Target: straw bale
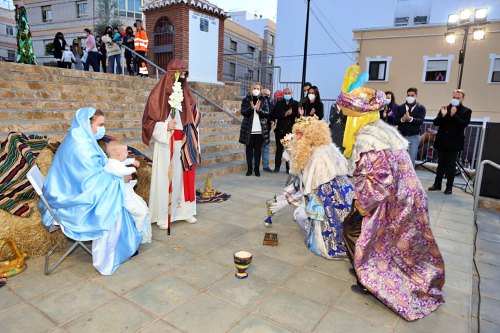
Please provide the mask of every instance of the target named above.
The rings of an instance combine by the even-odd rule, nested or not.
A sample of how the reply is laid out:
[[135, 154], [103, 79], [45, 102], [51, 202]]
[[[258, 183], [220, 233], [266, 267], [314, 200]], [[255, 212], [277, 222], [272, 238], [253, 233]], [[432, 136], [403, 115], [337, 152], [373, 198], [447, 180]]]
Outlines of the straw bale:
[[[38, 202], [38, 196], [33, 201], [29, 203], [30, 207], [34, 207], [33, 212], [30, 217], [26, 218], [16, 216], [4, 210], [0, 210], [0, 238], [12, 238], [21, 252], [27, 252], [29, 257], [34, 257], [46, 254], [55, 244], [59, 244], [63, 249], [66, 245], [66, 239], [64, 235], [60, 230], [50, 233], [42, 226], [40, 213], [37, 208]], [[44, 148], [35, 161], [43, 174], [47, 174], [49, 168], [54, 156], [53, 152], [48, 148]]]
[[135, 156], [133, 157], [140, 161], [141, 165], [137, 170], [137, 184], [135, 188], [135, 192], [145, 200], [145, 202], [149, 204], [150, 187], [152, 170], [152, 165], [145, 160], [143, 156]]

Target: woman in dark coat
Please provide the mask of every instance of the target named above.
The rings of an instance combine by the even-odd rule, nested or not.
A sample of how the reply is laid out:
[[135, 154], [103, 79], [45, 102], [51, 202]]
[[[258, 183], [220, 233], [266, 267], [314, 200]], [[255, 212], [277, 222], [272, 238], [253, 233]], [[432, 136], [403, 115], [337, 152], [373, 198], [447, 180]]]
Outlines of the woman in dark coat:
[[307, 116], [311, 116], [315, 115], [321, 120], [324, 116], [324, 106], [321, 100], [319, 91], [317, 86], [313, 86], [308, 89], [308, 93], [306, 97], [302, 99], [301, 107], [304, 111], [299, 110], [300, 115]]
[[53, 55], [55, 59], [57, 62], [59, 68], [64, 68], [64, 64], [61, 60], [62, 56], [62, 54], [64, 51], [67, 44], [67, 43], [62, 32], [58, 32], [55, 37], [53, 41]]
[[269, 128], [268, 121], [269, 107], [267, 99], [263, 98], [260, 83], [254, 83], [246, 97], [242, 100], [241, 109], [241, 113], [244, 118], [243, 119], [241, 126], [239, 142], [246, 145], [246, 157], [248, 169], [246, 175], [249, 176], [252, 174], [252, 165], [256, 176], [260, 177], [260, 169], [259, 171], [262, 150], [262, 146], [269, 143]]

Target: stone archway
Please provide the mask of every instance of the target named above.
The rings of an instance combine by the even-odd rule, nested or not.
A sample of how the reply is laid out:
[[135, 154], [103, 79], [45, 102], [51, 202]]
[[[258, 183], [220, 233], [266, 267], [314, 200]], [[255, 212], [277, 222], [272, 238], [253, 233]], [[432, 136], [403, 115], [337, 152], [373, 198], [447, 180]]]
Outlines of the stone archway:
[[153, 32], [154, 46], [153, 52], [154, 54], [154, 61], [160, 68], [166, 69], [167, 65], [170, 60], [174, 58], [174, 27], [171, 20], [167, 16], [162, 16], [156, 21]]

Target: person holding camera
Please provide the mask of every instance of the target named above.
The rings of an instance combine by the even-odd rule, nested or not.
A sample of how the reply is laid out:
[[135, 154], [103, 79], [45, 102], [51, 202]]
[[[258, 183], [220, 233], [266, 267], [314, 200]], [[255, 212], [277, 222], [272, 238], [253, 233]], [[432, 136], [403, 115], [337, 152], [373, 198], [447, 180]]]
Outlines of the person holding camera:
[[430, 191], [440, 191], [443, 177], [445, 174], [447, 179], [446, 186], [444, 194], [452, 194], [452, 190], [455, 174], [455, 163], [459, 152], [463, 149], [464, 143], [464, 131], [470, 122], [472, 110], [462, 104], [466, 93], [461, 89], [457, 89], [453, 91], [451, 102], [448, 106], [442, 106], [437, 116], [433, 121], [434, 125], [439, 127], [434, 144], [434, 148], [438, 151], [438, 165], [434, 184], [427, 189]]

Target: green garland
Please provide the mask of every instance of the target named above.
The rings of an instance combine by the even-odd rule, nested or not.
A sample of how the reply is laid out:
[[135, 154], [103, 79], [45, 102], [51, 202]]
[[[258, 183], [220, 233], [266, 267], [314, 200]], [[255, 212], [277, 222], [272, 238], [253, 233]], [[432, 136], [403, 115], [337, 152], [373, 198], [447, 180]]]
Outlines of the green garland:
[[24, 6], [16, 6], [16, 12], [17, 34], [17, 57], [16, 61], [19, 63], [30, 64], [36, 65], [37, 63], [33, 48], [30, 28], [28, 22], [26, 10]]

